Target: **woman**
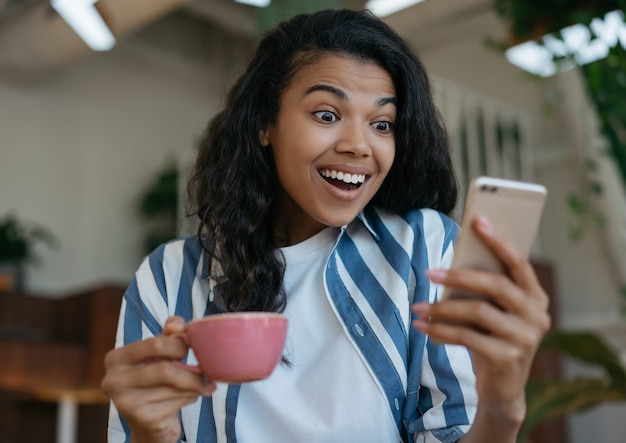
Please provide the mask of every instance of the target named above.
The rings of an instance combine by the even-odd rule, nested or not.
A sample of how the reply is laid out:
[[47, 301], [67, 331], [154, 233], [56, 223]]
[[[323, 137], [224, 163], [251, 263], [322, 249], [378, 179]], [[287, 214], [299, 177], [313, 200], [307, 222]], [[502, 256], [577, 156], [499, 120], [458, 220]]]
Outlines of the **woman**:
[[[189, 188], [199, 225], [198, 235], [164, 244], [144, 261], [124, 297], [116, 348], [108, 354], [103, 389], [112, 399], [109, 441], [306, 442], [513, 442], [525, 414], [524, 387], [535, 350], [548, 327], [547, 300], [527, 260], [491, 232], [488, 220], [478, 218], [473, 225], [480, 237], [508, 267], [508, 277], [472, 271], [447, 271], [458, 226], [446, 216], [456, 204], [457, 186], [444, 131], [431, 97], [425, 69], [396, 33], [369, 13], [343, 10], [296, 16], [267, 33], [245, 72], [230, 91], [224, 109], [209, 123]], [[184, 343], [174, 335], [184, 330], [186, 321], [216, 312], [249, 310], [282, 311], [290, 320], [283, 361], [267, 380], [239, 385], [216, 385], [178, 364], [176, 360], [195, 361]], [[486, 295], [495, 303], [477, 300], [437, 300], [440, 285], [454, 286]]]

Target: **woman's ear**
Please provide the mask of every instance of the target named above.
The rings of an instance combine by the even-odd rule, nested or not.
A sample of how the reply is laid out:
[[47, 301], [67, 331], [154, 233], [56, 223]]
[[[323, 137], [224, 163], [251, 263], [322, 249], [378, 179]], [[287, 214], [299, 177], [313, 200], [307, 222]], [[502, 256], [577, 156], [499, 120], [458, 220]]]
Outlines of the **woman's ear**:
[[259, 138], [260, 142], [263, 147], [266, 147], [270, 145], [270, 141], [269, 130], [265, 129], [262, 129], [259, 134]]

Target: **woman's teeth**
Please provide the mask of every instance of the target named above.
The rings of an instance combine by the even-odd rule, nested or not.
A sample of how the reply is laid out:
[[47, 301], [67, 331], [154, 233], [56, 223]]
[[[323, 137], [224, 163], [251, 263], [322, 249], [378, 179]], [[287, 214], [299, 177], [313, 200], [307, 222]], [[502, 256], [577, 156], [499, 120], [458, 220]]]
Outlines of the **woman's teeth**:
[[334, 170], [329, 170], [320, 170], [320, 173], [323, 177], [332, 179], [342, 181], [347, 184], [362, 184], [365, 180], [365, 174], [352, 174]]

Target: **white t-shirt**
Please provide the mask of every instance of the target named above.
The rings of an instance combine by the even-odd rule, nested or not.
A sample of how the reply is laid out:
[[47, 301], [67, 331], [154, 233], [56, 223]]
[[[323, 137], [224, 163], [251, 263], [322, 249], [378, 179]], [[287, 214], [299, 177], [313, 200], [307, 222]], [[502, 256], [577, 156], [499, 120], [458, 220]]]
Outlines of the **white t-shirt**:
[[312, 443], [355, 442], [366, 443], [397, 442], [401, 441], [384, 395], [364, 360], [342, 328], [326, 295], [323, 278], [326, 262], [339, 233], [339, 228], [327, 228], [304, 242], [281, 249], [286, 259], [286, 272], [284, 282], [287, 295], [286, 315], [289, 319], [288, 332], [284, 355], [291, 363], [291, 367], [281, 362], [268, 379], [242, 385], [237, 409], [236, 430], [239, 443], [288, 443], [301, 442]]

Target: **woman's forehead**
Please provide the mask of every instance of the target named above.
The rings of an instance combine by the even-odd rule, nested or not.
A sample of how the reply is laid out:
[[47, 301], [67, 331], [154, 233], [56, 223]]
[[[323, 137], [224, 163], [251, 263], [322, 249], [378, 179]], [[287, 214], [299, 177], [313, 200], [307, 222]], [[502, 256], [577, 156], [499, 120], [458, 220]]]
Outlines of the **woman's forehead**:
[[308, 89], [317, 83], [344, 84], [349, 87], [352, 82], [361, 82], [365, 79], [375, 81], [377, 86], [382, 87], [381, 93], [388, 95], [395, 95], [395, 91], [392, 79], [390, 73], [374, 61], [363, 59], [342, 54], [329, 53], [321, 55], [309, 63], [304, 64], [299, 67], [294, 74], [287, 88], [296, 86], [300, 88]]

